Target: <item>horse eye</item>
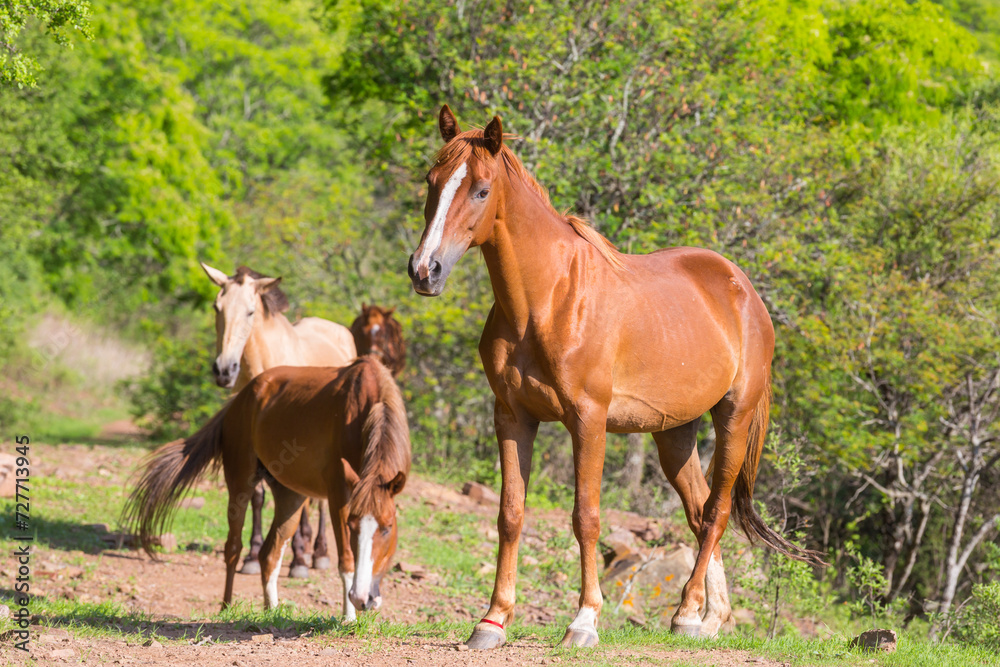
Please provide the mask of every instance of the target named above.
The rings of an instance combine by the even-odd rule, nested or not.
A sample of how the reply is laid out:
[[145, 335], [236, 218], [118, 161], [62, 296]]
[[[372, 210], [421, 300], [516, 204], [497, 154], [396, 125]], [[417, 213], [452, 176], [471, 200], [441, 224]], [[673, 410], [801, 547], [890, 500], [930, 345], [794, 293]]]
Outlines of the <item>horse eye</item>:
[[249, 311], [247, 314], [247, 316], [248, 318], [253, 316], [255, 312], [256, 311]]
[[487, 198], [490, 192], [489, 188], [484, 188], [477, 193], [476, 196], [477, 199], [483, 200]]

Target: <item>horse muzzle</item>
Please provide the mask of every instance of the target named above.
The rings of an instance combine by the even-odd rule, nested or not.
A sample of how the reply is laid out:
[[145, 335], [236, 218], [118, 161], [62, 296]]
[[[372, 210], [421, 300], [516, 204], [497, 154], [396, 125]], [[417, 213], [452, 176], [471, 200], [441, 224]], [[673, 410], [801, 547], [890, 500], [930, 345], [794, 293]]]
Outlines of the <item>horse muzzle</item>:
[[353, 606], [359, 611], [379, 610], [382, 604], [382, 600], [377, 583], [373, 583], [368, 592], [358, 592], [353, 586], [349, 594], [349, 598]]
[[212, 370], [217, 386], [225, 388], [231, 388], [234, 386], [239, 373], [240, 367], [239, 361], [232, 362], [228, 364], [224, 363], [220, 365], [218, 358], [212, 365]]
[[449, 270], [445, 270], [441, 262], [432, 258], [425, 263], [418, 265], [415, 259], [415, 255], [411, 255], [408, 264], [408, 273], [415, 292], [424, 296], [437, 296], [442, 293]]

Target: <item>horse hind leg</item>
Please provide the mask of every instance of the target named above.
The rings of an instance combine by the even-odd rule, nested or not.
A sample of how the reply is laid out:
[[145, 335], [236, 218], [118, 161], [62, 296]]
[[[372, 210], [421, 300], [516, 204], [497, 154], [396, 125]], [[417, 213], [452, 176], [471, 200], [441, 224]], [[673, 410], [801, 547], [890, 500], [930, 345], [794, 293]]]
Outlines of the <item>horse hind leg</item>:
[[297, 529], [302, 509], [307, 498], [274, 481], [271, 485], [275, 503], [274, 521], [260, 551], [261, 577], [265, 595], [265, 608], [270, 609], [278, 606], [277, 581], [284, 552]]
[[[671, 621], [672, 630], [679, 633], [715, 636], [723, 629], [731, 628], [733, 624], [727, 586], [719, 543], [727, 525], [732, 506], [732, 490], [746, 457], [748, 436], [759, 396], [747, 396], [748, 392], [743, 392], [742, 398], [729, 395], [712, 409], [713, 424], [716, 432], [716, 449], [714, 459], [713, 484], [704, 503], [697, 535], [700, 548], [693, 572], [683, 591], [682, 601]], [[692, 454], [692, 467], [697, 459], [696, 449]], [[694, 471], [689, 471], [687, 477], [694, 477]], [[701, 619], [701, 608], [706, 611]]]
[[263, 482], [258, 482], [252, 492], [250, 502], [252, 513], [252, 523], [250, 545], [249, 551], [240, 570], [240, 574], [259, 574], [260, 570], [259, 560], [259, 553], [263, 543], [262, 524], [262, 509], [265, 502], [265, 487]]
[[295, 533], [292, 540], [293, 560], [290, 566], [289, 575], [290, 578], [308, 578], [310, 561], [307, 552], [311, 542], [312, 532], [308, 519], [308, 502], [302, 509], [298, 528]]
[[242, 533], [244, 525], [247, 505], [256, 494], [255, 488], [259, 482], [253, 470], [249, 472], [230, 466], [226, 471], [226, 482], [229, 495], [227, 511], [228, 529], [228, 535], [225, 548], [226, 580], [222, 606], [224, 610], [232, 603], [234, 581], [237, 567], [242, 549]]
[[331, 562], [329, 556], [329, 552], [328, 541], [326, 533], [326, 527], [329, 511], [329, 504], [327, 500], [321, 500], [317, 503], [319, 507], [317, 526], [317, 533], [313, 549], [312, 568], [320, 570], [326, 570], [331, 568]]

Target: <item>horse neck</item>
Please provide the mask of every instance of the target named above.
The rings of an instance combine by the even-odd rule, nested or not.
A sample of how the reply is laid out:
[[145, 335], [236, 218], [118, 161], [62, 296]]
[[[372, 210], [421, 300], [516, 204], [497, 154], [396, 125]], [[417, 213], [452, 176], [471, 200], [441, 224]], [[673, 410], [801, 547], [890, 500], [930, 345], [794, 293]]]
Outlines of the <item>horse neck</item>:
[[564, 277], [571, 254], [568, 249], [583, 241], [566, 221], [560, 216], [528, 185], [508, 174], [502, 191], [504, 199], [498, 209], [499, 214], [490, 237], [482, 246], [497, 304], [507, 319], [519, 333], [524, 333], [532, 313], [547, 312], [547, 307], [557, 296], [555, 287]]
[[241, 363], [247, 370], [250, 379], [270, 368], [281, 365], [297, 365], [297, 338], [293, 326], [282, 313], [275, 313], [259, 318], [255, 323], [244, 349]]

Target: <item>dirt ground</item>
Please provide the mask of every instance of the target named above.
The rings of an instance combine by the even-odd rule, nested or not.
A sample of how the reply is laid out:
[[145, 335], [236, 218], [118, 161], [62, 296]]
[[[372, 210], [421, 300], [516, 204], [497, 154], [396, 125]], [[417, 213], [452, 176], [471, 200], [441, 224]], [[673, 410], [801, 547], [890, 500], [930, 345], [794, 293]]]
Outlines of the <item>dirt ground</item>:
[[[374, 633], [361, 638], [265, 627], [251, 633], [209, 617], [217, 613], [225, 578], [219, 550], [204, 552], [181, 551], [164, 555], [159, 563], [137, 551], [111, 550], [95, 553], [41, 547], [33, 553], [33, 593], [51, 600], [65, 599], [95, 603], [111, 600], [146, 614], [159, 623], [157, 632], [169, 640], [162, 645], [83, 636], [54, 619], [56, 627], [33, 627], [31, 655], [13, 649], [9, 637], [0, 641], [0, 662], [11, 664], [45, 664], [182, 665], [336, 665], [483, 665], [581, 663], [622, 664], [628, 662], [652, 664], [771, 665], [783, 664], [740, 651], [708, 650], [662, 650], [655, 647], [620, 648], [559, 654], [548, 642], [520, 638], [491, 653], [467, 652], [457, 638], [445, 639], [436, 636], [384, 637]], [[447, 593], [433, 585], [434, 577], [418, 578], [396, 570], [383, 583], [383, 619], [401, 624], [443, 620], [467, 622], [471, 631], [473, 611], [489, 602]], [[36, 447], [33, 476], [95, 481], [114, 489], [123, 468], [120, 451], [105, 447], [64, 446], [57, 448]], [[289, 582], [285, 564], [279, 585], [280, 599], [292, 601], [298, 609], [339, 616], [343, 591], [336, 570], [316, 572], [306, 581]], [[478, 517], [487, 528], [495, 519], [497, 506], [477, 503], [454, 489], [414, 478], [400, 504], [420, 503]], [[262, 597], [260, 576], [239, 575], [234, 596], [258, 606]], [[555, 616], [542, 598], [519, 610], [519, 617], [539, 626]], [[529, 513], [529, 523], [542, 517], [569, 522], [564, 512]], [[0, 576], [4, 582], [14, 578], [10, 559], [0, 562]], [[419, 557], [401, 545], [396, 559], [419, 564]]]

